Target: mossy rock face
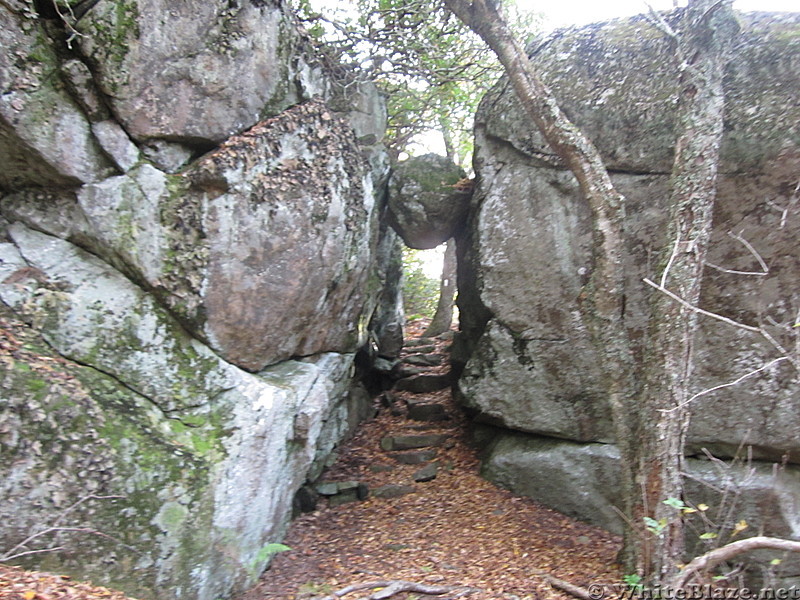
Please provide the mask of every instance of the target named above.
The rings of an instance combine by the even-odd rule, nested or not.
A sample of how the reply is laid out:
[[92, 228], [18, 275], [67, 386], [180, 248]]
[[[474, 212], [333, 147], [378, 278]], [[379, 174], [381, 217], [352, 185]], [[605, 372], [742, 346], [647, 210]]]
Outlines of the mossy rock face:
[[[351, 400], [347, 392], [353, 355], [326, 354], [311, 362], [286, 362], [254, 375], [228, 364], [191, 336], [148, 294], [96, 257], [64, 241], [15, 224], [8, 229], [13, 243], [0, 244], [0, 297], [5, 305], [3, 337], [0, 375], [5, 392], [0, 418], [0, 442], [5, 459], [0, 469], [0, 507], [15, 506], [12, 514], [2, 521], [0, 539], [18, 540], [50, 523], [62, 511], [88, 494], [123, 498], [86, 500], [69, 518], [111, 537], [88, 534], [88, 540], [65, 537], [66, 552], [32, 556], [25, 565], [61, 570], [115, 586], [138, 597], [212, 600], [251, 585], [269, 560], [262, 548], [282, 538], [291, 513], [292, 499], [314, 465], [320, 464], [363, 413], [363, 402]], [[80, 544], [80, 557], [70, 551], [74, 544]]]
[[[643, 15], [557, 31], [533, 43], [528, 50], [565, 112], [588, 136], [599, 150], [608, 169], [614, 172], [669, 174], [672, 168], [675, 112], [678, 76], [673, 42], [647, 17]], [[727, 173], [760, 171], [769, 164], [769, 157], [797, 144], [800, 136], [795, 99], [797, 93], [796, 79], [800, 66], [800, 16], [796, 13], [754, 13], [739, 15], [742, 27], [736, 43], [735, 54], [727, 67], [726, 84], [725, 132], [720, 170]], [[506, 141], [538, 164], [560, 166], [559, 161], [521, 109], [506, 79], [502, 78], [484, 99], [476, 116], [476, 124], [491, 137]], [[666, 19], [675, 26], [680, 12], [665, 14]]]
[[61, 84], [59, 59], [53, 45], [41, 23], [30, 15], [13, 12], [7, 3], [0, 6], [0, 45], [3, 49], [0, 61], [0, 162], [3, 166], [0, 176], [0, 190], [19, 189], [28, 186], [72, 186], [100, 179], [114, 173], [114, 168], [93, 137], [88, 120]]
[[[158, 0], [125, 0], [120, 2], [101, 1], [79, 21], [81, 49], [94, 65], [101, 89], [110, 97], [115, 113], [129, 133], [137, 140], [163, 139], [208, 147], [254, 124], [257, 120], [274, 115], [303, 99], [298, 93], [294, 72], [299, 36], [278, 2], [238, 3], [216, 0], [195, 4]], [[310, 94], [319, 93], [325, 89], [312, 89]]]
[[[506, 79], [501, 79], [483, 100], [476, 116], [476, 188], [467, 231], [459, 246], [459, 301], [462, 328], [453, 362], [466, 365], [458, 387], [460, 400], [479, 411], [482, 420], [518, 430], [584, 442], [611, 440], [607, 394], [598, 358], [605, 350], [605, 340], [593, 339], [592, 276], [598, 255], [591, 211], [575, 180], [530, 125]], [[725, 128], [709, 257], [703, 280], [702, 308], [747, 324], [773, 322], [787, 348], [796, 316], [800, 219], [790, 217], [800, 164], [800, 108], [796, 101], [800, 71], [797, 35], [800, 31], [800, 14], [744, 14], [725, 80]], [[615, 186], [625, 197], [625, 323], [633, 345], [634, 376], [644, 382], [652, 330], [652, 292], [642, 280], [660, 276], [656, 263], [674, 243], [668, 232], [671, 165], [675, 141], [674, 120], [679, 68], [670, 41], [645, 18], [639, 17], [556, 31], [528, 48], [567, 115], [592, 139], [606, 163]], [[688, 453], [711, 447], [719, 456], [732, 456], [741, 444], [752, 445], [756, 459], [800, 461], [800, 413], [794, 408], [800, 389], [786, 360], [745, 383], [699, 398], [688, 430]], [[700, 319], [694, 354], [693, 393], [732, 382], [779, 356], [761, 337], [710, 319]], [[730, 271], [759, 272], [757, 257], [728, 232], [741, 233], [770, 268], [767, 275], [738, 275]], [[680, 13], [665, 16], [673, 22]]]
[[391, 224], [409, 247], [421, 249], [433, 248], [458, 234], [466, 218], [470, 194], [458, 190], [455, 185], [465, 177], [465, 172], [448, 158], [434, 154], [428, 154], [410, 158], [394, 166], [389, 185], [389, 216]]

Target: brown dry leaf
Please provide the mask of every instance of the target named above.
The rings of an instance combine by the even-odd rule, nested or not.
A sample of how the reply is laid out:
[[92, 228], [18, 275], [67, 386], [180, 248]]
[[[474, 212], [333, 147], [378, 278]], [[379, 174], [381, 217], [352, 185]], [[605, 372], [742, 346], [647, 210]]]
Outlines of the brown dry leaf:
[[[418, 465], [399, 465], [379, 449], [379, 440], [386, 434], [404, 432], [447, 433], [455, 443], [438, 449], [439, 475], [432, 482], [415, 484], [416, 493], [390, 500], [374, 498], [333, 508], [322, 506], [316, 512], [296, 518], [284, 542], [294, 550], [277, 556], [257, 586], [237, 600], [307, 599], [333, 591], [346, 585], [378, 579], [397, 580], [477, 587], [484, 591], [468, 596], [472, 600], [500, 600], [511, 595], [521, 598], [560, 599], [568, 598], [533, 573], [536, 568], [578, 585], [618, 581], [621, 575], [614, 563], [620, 540], [609, 533], [565, 517], [526, 498], [520, 498], [478, 477], [479, 460], [473, 447], [467, 421], [453, 403], [449, 389], [424, 395], [429, 400], [445, 403], [453, 420], [429, 424], [392, 416], [387, 409], [361, 427], [348, 444], [341, 449], [339, 460], [322, 478], [334, 481], [359, 480], [374, 488], [388, 483], [409, 484]], [[428, 369], [430, 373], [445, 372], [450, 368], [446, 359], [443, 365]], [[408, 328], [418, 335], [428, 323], [421, 322]], [[421, 397], [407, 392], [392, 392], [398, 398]], [[394, 467], [385, 473], [372, 468], [378, 465]], [[437, 351], [442, 351], [446, 343], [439, 341]]]

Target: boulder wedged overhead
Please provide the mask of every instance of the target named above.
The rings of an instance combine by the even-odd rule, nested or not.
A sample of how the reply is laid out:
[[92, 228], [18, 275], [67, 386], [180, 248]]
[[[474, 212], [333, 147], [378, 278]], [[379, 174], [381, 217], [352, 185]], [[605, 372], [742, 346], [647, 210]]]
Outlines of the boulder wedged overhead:
[[409, 247], [419, 249], [431, 249], [460, 234], [467, 214], [471, 191], [465, 191], [456, 186], [465, 176], [465, 172], [448, 158], [433, 153], [407, 159], [395, 165], [389, 183], [389, 216], [391, 224]]

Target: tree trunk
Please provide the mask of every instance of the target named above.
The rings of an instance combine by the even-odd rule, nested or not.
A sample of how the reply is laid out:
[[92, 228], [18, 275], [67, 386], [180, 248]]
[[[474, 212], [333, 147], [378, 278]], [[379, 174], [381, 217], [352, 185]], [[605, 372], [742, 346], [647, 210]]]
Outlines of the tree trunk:
[[449, 118], [441, 115], [439, 118], [440, 129], [445, 147], [446, 156], [455, 164], [459, 165], [459, 158], [456, 154], [455, 146], [453, 142], [452, 131]]
[[[723, 75], [731, 42], [738, 28], [729, 0], [690, 0], [678, 32], [671, 32], [682, 67], [676, 123], [677, 138], [671, 183], [671, 208], [670, 243], [660, 284], [693, 306], [699, 303], [705, 258], [711, 233], [724, 110]], [[661, 524], [648, 538], [640, 558], [639, 572], [650, 577], [652, 585], [663, 585], [672, 579], [684, 557], [683, 515], [679, 510], [663, 503], [668, 498], [682, 499], [683, 453], [686, 432], [689, 424], [693, 352], [698, 316], [696, 312], [656, 291], [652, 315], [653, 333], [652, 352], [647, 361], [647, 383], [642, 404], [645, 413], [641, 422], [649, 425], [641, 429], [642, 513]]]
[[453, 307], [456, 290], [456, 273], [457, 265], [455, 240], [451, 238], [447, 241], [444, 256], [440, 287], [440, 294], [435, 313], [431, 322], [423, 334], [426, 337], [434, 337], [450, 329], [453, 317]]
[[[564, 114], [552, 93], [539, 77], [526, 53], [503, 19], [494, 0], [445, 0], [446, 5], [468, 26], [479, 35], [498, 56], [526, 114], [537, 127], [548, 143], [575, 176], [592, 213], [596, 251], [595, 262], [590, 283], [586, 286], [583, 312], [590, 329], [602, 366], [617, 442], [621, 456], [621, 496], [624, 500], [623, 512], [629, 519], [633, 508], [632, 501], [638, 490], [635, 486], [635, 458], [634, 437], [636, 385], [633, 376], [633, 363], [629, 340], [624, 320], [625, 291], [624, 238], [625, 198], [614, 187], [597, 149]], [[627, 527], [623, 560], [630, 565], [634, 559], [635, 540]]]

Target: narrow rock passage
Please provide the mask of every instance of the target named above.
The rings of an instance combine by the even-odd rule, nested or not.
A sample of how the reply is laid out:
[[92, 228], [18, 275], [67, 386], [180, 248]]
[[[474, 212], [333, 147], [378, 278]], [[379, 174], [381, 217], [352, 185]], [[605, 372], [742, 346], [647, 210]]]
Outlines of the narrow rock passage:
[[[479, 462], [466, 419], [455, 405], [449, 389], [420, 393], [396, 390], [409, 387], [407, 378], [384, 398], [378, 416], [362, 425], [354, 437], [340, 449], [339, 459], [323, 476], [323, 482], [359, 482], [368, 486], [370, 494], [367, 500], [338, 504], [335, 494], [321, 500], [316, 511], [299, 516], [292, 524], [284, 543], [292, 549], [276, 556], [261, 582], [238, 600], [298, 600], [324, 596], [350, 584], [382, 579], [399, 579], [428, 584], [472, 586], [483, 590], [466, 597], [476, 600], [563, 598], [564, 594], [552, 588], [536, 571], [544, 571], [577, 585], [618, 582], [621, 576], [614, 562], [620, 540], [609, 533], [574, 520], [498, 488], [478, 477]], [[404, 364], [415, 363], [425, 377], [448, 372], [447, 339], [435, 339], [433, 349], [415, 339], [408, 340], [403, 354]], [[345, 596], [345, 600], [367, 597], [368, 590]], [[413, 594], [398, 594], [392, 598], [436, 598]], [[439, 365], [435, 354], [445, 354]]]

